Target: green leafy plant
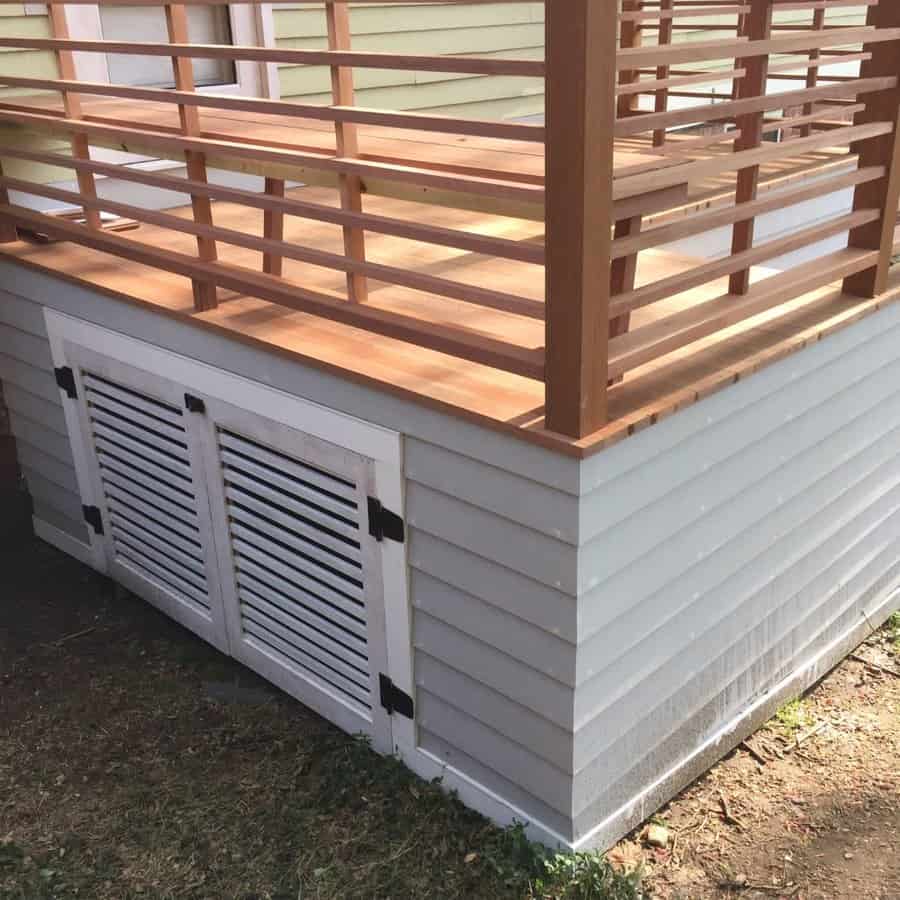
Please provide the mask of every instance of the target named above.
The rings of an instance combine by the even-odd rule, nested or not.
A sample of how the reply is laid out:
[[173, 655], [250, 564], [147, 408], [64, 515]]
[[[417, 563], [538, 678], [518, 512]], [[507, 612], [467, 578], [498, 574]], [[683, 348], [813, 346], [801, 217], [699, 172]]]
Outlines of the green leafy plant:
[[789, 736], [793, 736], [802, 729], [809, 726], [812, 720], [802, 698], [795, 698], [784, 705], [775, 715], [775, 723]]

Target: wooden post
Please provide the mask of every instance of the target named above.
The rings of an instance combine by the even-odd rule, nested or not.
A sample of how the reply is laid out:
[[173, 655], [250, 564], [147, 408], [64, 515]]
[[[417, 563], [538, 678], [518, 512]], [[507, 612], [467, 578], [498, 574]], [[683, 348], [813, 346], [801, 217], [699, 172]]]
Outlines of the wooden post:
[[[185, 6], [169, 3], [165, 8], [169, 43], [189, 43], [188, 21]], [[217, 307], [216, 287], [213, 281], [194, 279], [192, 283], [195, 309], [200, 312]], [[191, 59], [173, 55], [172, 60], [176, 89], [183, 91], [194, 91], [195, 85]], [[197, 136], [201, 133], [198, 107], [178, 104], [181, 132], [186, 136]], [[186, 149], [185, 154], [188, 178], [203, 183], [207, 183], [207, 168], [204, 154]], [[191, 194], [194, 222], [203, 225], [212, 225], [212, 206], [210, 198]], [[198, 256], [204, 263], [217, 260], [217, 247], [213, 238], [197, 236]]]
[[579, 438], [603, 426], [607, 417], [609, 298], [613, 204], [612, 196], [617, 36], [616, 32], [617, 0], [566, 0], [546, 4], [546, 363], [546, 428]]
[[[817, 86], [819, 78], [819, 69], [817, 64], [822, 52], [816, 47], [809, 52], [809, 60], [811, 64], [807, 70], [806, 81], [806, 87], [811, 89]], [[822, 8], [814, 9], [812, 27], [814, 31], [824, 31], [826, 10]], [[808, 116], [813, 113], [815, 104], [811, 102], [804, 104], [802, 111], [802, 116]], [[800, 137], [806, 137], [812, 133], [812, 123], [800, 127]]]
[[[348, 6], [345, 0], [326, 0], [326, 12], [329, 50], [350, 50], [351, 35]], [[333, 104], [337, 106], [352, 106], [354, 102], [353, 72], [351, 68], [343, 66], [331, 66], [331, 75]], [[342, 209], [357, 212], [362, 212], [362, 188], [360, 176], [340, 173], [339, 186]], [[341, 157], [353, 157], [359, 154], [357, 127], [353, 123], [335, 122], [336, 154]], [[365, 234], [362, 228], [344, 225], [343, 234], [345, 253], [350, 259], [360, 262], [365, 261]], [[366, 277], [360, 273], [347, 272], [348, 297], [351, 302], [362, 303], [368, 299], [368, 289]]]
[[[737, 93], [739, 99], [765, 95], [768, 74], [769, 56], [750, 57], [737, 62], [737, 68], [745, 68], [746, 74], [739, 82]], [[745, 33], [748, 40], [768, 40], [771, 34], [772, 16], [772, 0], [750, 0], [751, 9], [745, 21]], [[742, 135], [734, 142], [734, 151], [739, 152], [758, 147], [762, 142], [764, 113], [760, 112], [738, 117], [736, 124]], [[759, 165], [742, 168], [737, 175], [735, 201], [737, 205], [754, 201], [757, 196], [759, 177]], [[755, 218], [751, 217], [735, 224], [733, 228], [732, 254], [737, 254], [752, 248], [754, 239]], [[746, 294], [750, 284], [750, 269], [745, 269], [731, 274], [729, 285], [730, 292], [736, 294]]]
[[[48, 8], [53, 39], [69, 40], [69, 31], [64, 7], [56, 4], [51, 4]], [[72, 52], [68, 50], [56, 50], [55, 54], [60, 78], [66, 80], [77, 80], [77, 76]], [[76, 178], [80, 193], [84, 198], [96, 200], [97, 196], [95, 181], [92, 172], [76, 171]], [[80, 97], [68, 91], [61, 91], [65, 114], [68, 119], [76, 120], [82, 118]], [[89, 143], [87, 135], [73, 132], [70, 141], [73, 158], [84, 160], [90, 160]], [[83, 213], [88, 227], [99, 229], [101, 225], [100, 211], [95, 207], [83, 207]]]
[[[843, 289], [848, 293], [863, 297], [874, 297], [886, 290], [892, 260], [898, 205], [900, 201], [900, 84], [890, 89], [864, 95], [860, 99], [866, 106], [855, 117], [855, 124], [885, 121], [893, 123], [893, 130], [888, 134], [862, 142], [855, 149], [859, 154], [858, 167], [886, 166], [886, 177], [856, 187], [853, 210], [879, 209], [881, 214], [878, 220], [850, 232], [848, 245], [853, 248], [879, 251], [878, 265], [845, 279]], [[865, 48], [873, 57], [861, 64], [861, 77], [900, 76], [900, 40], [870, 44]], [[867, 23], [879, 29], [900, 28], [900, 4], [894, 0], [883, 0], [878, 5], [869, 8]]]
[[[658, 45], [662, 47], [671, 45], [673, 36], [673, 21], [672, 17], [660, 18], [658, 36]], [[663, 89], [656, 92], [654, 108], [656, 113], [665, 113], [668, 109], [668, 89]], [[658, 147], [664, 146], [666, 139], [666, 128], [653, 131], [653, 146]], [[656, 79], [667, 79], [670, 74], [670, 67], [666, 65], [657, 66]], [[674, 0], [660, 0], [660, 13], [672, 12], [674, 7]]]
[[[284, 234], [284, 212], [272, 210], [266, 209], [264, 213], [264, 239], [282, 241]], [[280, 254], [265, 252], [263, 256], [263, 271], [268, 274], [279, 276], [283, 275], [283, 258]], [[285, 180], [265, 177], [265, 193], [267, 197], [284, 198], [285, 194]]]
[[[8, 243], [16, 241], [18, 238], [15, 224], [16, 223], [0, 214], [0, 243]], [[4, 186], [0, 186], [0, 205], [7, 206], [10, 202], [8, 191]], [[0, 160], [0, 177], [3, 177], [3, 167], [2, 160]]]
[[[619, 46], [623, 49], [635, 48], [642, 44], [642, 34], [639, 22], [629, 19], [623, 19], [620, 24], [619, 31]], [[640, 94], [622, 94], [617, 101], [617, 117], [622, 118], [628, 117], [637, 108]], [[618, 76], [618, 82], [620, 86], [632, 85], [640, 80], [640, 72], [636, 70], [621, 70]], [[621, 0], [622, 13], [639, 12], [643, 7], [643, 0]]]

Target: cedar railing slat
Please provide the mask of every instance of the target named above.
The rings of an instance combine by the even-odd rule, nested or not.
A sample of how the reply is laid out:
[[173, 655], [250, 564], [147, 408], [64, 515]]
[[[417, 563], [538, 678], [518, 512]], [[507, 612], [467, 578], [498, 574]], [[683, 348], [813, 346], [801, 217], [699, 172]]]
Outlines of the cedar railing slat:
[[[180, 4], [166, 4], [165, 10], [168, 38], [172, 44], [186, 43], [189, 39], [187, 14], [184, 6]], [[187, 57], [173, 56], [172, 63], [176, 90], [192, 94], [195, 88], [192, 63]], [[212, 280], [193, 279], [194, 304], [198, 312], [217, 307], [216, 285]], [[207, 183], [206, 159], [203, 153], [192, 149], [186, 149], [184, 154], [189, 178], [200, 183]], [[178, 108], [182, 134], [189, 138], [201, 134], [199, 114], [196, 107], [179, 103]], [[194, 222], [203, 225], [212, 225], [212, 206], [209, 198], [199, 195], [192, 195], [191, 200]], [[215, 240], [197, 235], [197, 246], [200, 259], [206, 263], [217, 260], [217, 250]]]

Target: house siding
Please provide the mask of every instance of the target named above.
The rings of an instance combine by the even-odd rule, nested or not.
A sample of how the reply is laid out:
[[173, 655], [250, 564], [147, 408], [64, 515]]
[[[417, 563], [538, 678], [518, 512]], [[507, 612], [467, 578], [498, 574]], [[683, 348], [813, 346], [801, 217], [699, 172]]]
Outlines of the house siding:
[[19, 465], [33, 500], [35, 516], [80, 541], [87, 542], [87, 533], [81, 513], [81, 503], [59, 390], [55, 382], [42, 308], [39, 304], [0, 290], [0, 378], [9, 414], [10, 428], [16, 442]]
[[[579, 628], [574, 747], [574, 810], [576, 839], [624, 807], [789, 675], [861, 623], [873, 628], [899, 601], [889, 598], [900, 582], [900, 463], [895, 452], [900, 431], [899, 351], [900, 311], [891, 307], [714, 396], [585, 463], [579, 577]], [[626, 818], [600, 841], [607, 844], [632, 823]], [[719, 756], [741, 737], [721, 741]], [[685, 769], [683, 784], [697, 775]]]
[[570, 843], [608, 845], [734, 745], [758, 718], [736, 727], [764, 698], [777, 699], [785, 678], [809, 670], [798, 691], [889, 614], [900, 579], [900, 387], [900, 306], [889, 307], [583, 461], [567, 458], [216, 334], [10, 264], [0, 263], [0, 278], [12, 293], [0, 294], [0, 372], [37, 516], [69, 533], [84, 532], [58, 387], [52, 374], [40, 303], [223, 369], [398, 431], [404, 436], [405, 513], [417, 744], [438, 766], [448, 765], [504, 800], [516, 813]]
[[[54, 308], [192, 358], [215, 361], [225, 369], [403, 433], [408, 557], [418, 745], [436, 760], [483, 784], [516, 808], [516, 814], [567, 837], [571, 820], [574, 677], [579, 462], [283, 359], [254, 348], [12, 265], [0, 263], [0, 276], [20, 295], [2, 301], [4, 325], [31, 328], [26, 338], [17, 338], [20, 355], [41, 354], [43, 367], [29, 366], [30, 379], [23, 379], [23, 362], [10, 369], [25, 413], [19, 427], [36, 444], [30, 462], [43, 468], [34, 493], [44, 502], [61, 447], [54, 436], [65, 431], [58, 389], [47, 366], [49, 350], [28, 340], [44, 327], [39, 306], [24, 295]], [[80, 500], [74, 495], [57, 513], [70, 516]]]
[[[544, 55], [544, 2], [466, 4], [440, 3], [402, 6], [376, 3], [350, 9], [354, 49], [398, 53], [455, 54], [542, 59]], [[356, 103], [368, 107], [421, 111], [452, 116], [497, 119], [537, 116], [544, 114], [544, 85], [537, 79], [358, 69], [355, 74]], [[323, 9], [299, 5], [275, 7], [273, 15], [276, 44], [281, 47], [301, 49], [326, 49], [327, 33]], [[281, 97], [314, 104], [331, 104], [330, 74], [326, 67], [282, 65], [279, 69]], [[676, 43], [734, 36], [736, 16], [730, 15], [681, 20], [674, 38]], [[865, 22], [865, 14], [855, 10], [832, 10], [827, 20], [830, 27], [857, 25]], [[776, 23], [810, 26], [812, 12], [791, 10], [776, 13]], [[651, 46], [656, 40], [651, 29], [643, 42]], [[703, 30], [691, 30], [689, 24], [704, 25]]]
[[[354, 50], [426, 54], [472, 54], [543, 59], [544, 27], [544, 2], [523, 2], [470, 5], [443, 3], [415, 5], [377, 4], [350, 9]], [[442, 114], [486, 118], [513, 118], [543, 113], [543, 85], [539, 79], [498, 76], [462, 76], [445, 73], [422, 73], [385, 70], [359, 69], [354, 73], [357, 105], [393, 109], [410, 109]], [[300, 49], [321, 49], [328, 46], [324, 9], [280, 6], [274, 9], [274, 27], [277, 46]], [[326, 67], [285, 66], [279, 68], [281, 95], [286, 98], [324, 104], [331, 103], [330, 74]]]

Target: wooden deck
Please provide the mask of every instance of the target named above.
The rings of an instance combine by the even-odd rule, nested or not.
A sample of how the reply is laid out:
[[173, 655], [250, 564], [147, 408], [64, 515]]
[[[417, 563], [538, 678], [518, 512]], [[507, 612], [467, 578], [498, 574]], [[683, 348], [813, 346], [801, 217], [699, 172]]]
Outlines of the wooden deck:
[[[45, 244], [20, 242], [0, 245], [0, 256], [65, 280], [88, 286], [127, 302], [143, 305], [202, 327], [215, 329], [357, 381], [407, 397], [572, 455], [590, 454], [700, 397], [755, 370], [764, 361], [799, 348], [829, 330], [878, 308], [900, 294], [900, 278], [889, 296], [866, 301], [827, 288], [795, 302], [796, 312], [775, 311], [755, 317], [633, 372], [610, 391], [611, 425], [579, 441], [545, 430], [543, 419], [544, 389], [539, 382], [250, 297], [222, 291], [217, 309], [195, 312], [190, 279], [67, 242]], [[370, 285], [370, 305], [504, 339], [524, 348], [539, 347], [543, 341], [543, 322], [373, 281]], [[417, 245], [417, 271], [476, 285], [488, 285], [542, 302], [543, 278], [527, 278], [528, 266], [435, 246]], [[432, 224], [464, 229], [475, 234], [495, 234], [502, 225], [505, 237], [526, 242], [541, 237], [542, 224], [521, 220], [513, 230], [510, 219], [470, 211], [440, 209], [441, 220]], [[341, 228], [287, 217], [285, 241], [301, 240], [306, 247], [338, 252], [342, 242]], [[656, 249], [639, 255], [638, 286], [696, 266], [697, 260]], [[636, 328], [723, 292], [727, 278], [634, 313]], [[336, 296], [343, 290], [343, 274], [285, 259], [285, 279]], [[216, 225], [261, 236], [264, 214], [221, 201], [213, 206]], [[146, 223], [128, 236], [162, 249], [191, 253], [193, 237]], [[368, 258], [381, 264], [408, 263], [408, 242], [372, 235], [367, 244]], [[398, 217], [410, 214], [408, 201], [373, 196], [366, 201], [369, 212]], [[229, 264], [259, 267], [258, 252], [221, 244], [220, 258]], [[288, 196], [323, 203], [334, 202], [333, 190], [308, 187], [289, 191]], [[189, 219], [190, 207], [176, 212]]]
[[[580, 0], [546, 6], [546, 59], [368, 53], [351, 49], [350, 2], [327, 2], [328, 50], [191, 44], [184, 4], [166, 4], [167, 42], [72, 40], [60, 3], [50, 3], [52, 38], [0, 37], [0, 47], [52, 51], [59, 67], [55, 79], [4, 75], [0, 82], [19, 94], [0, 104], [0, 255], [233, 335], [573, 454], [590, 453], [771, 359], [893, 299], [898, 287], [889, 276], [893, 231], [900, 194], [898, 130], [900, 13], [886, 0], [871, 3], [865, 26], [826, 27], [818, 2], [801, 3], [814, 18], [812, 31], [784, 29], [766, 0], [726, 10], [735, 36], [684, 44], [673, 40], [674, 19], [697, 13], [672, 6], [651, 10]], [[353, 72], [359, 67], [543, 79], [548, 122], [489, 121], [360, 107], [354, 103]], [[319, 106], [197, 91], [191, 57], [331, 67], [332, 104]], [[175, 90], [80, 79], [76, 54], [109, 52], [170, 58]], [[853, 190], [853, 207], [767, 239], [755, 233], [757, 218]], [[169, 212], [97, 196], [97, 185], [107, 177], [191, 196], [191, 206]], [[693, 260], [670, 252], [675, 242], [729, 230], [730, 255]], [[764, 268], [797, 251], [810, 251], [846, 234], [845, 248], [778, 272]], [[175, 161], [188, 177], [121, 165], [111, 151]], [[37, 213], [20, 193], [81, 211], [85, 224]], [[221, 169], [260, 177], [262, 191], [225, 187], [209, 174]], [[121, 235], [100, 228], [100, 212], [136, 219], [141, 227]], [[15, 238], [30, 229], [66, 243], [22, 244]], [[859, 77], [819, 71], [848, 60], [860, 62]], [[797, 90], [769, 92], [770, 74], [797, 81]], [[730, 96], [702, 90], [725, 77], [732, 82]], [[659, 29], [658, 46], [641, 46], [641, 32]], [[698, 103], [669, 105], [669, 95]], [[77, 191], [58, 184], [76, 179]]]

